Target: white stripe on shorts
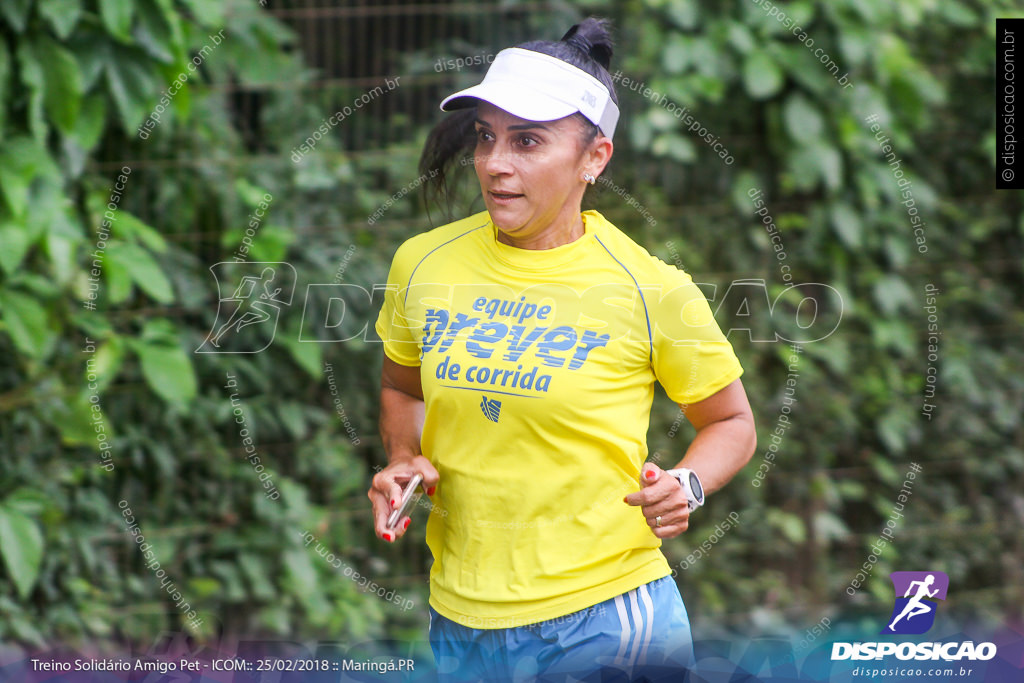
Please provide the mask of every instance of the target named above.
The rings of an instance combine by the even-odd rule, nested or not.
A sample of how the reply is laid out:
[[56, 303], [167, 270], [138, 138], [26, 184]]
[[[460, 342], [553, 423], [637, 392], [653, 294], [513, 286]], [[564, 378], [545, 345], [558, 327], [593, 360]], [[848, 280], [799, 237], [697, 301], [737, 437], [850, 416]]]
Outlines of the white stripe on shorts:
[[636, 626], [636, 632], [634, 641], [631, 647], [631, 654], [629, 657], [628, 666], [633, 668], [639, 654], [642, 637], [643, 623], [643, 619], [638, 606], [637, 597], [637, 590], [635, 589], [628, 593], [630, 600], [630, 605], [634, 623]]
[[622, 595], [618, 595], [614, 598], [616, 610], [620, 621], [621, 630], [620, 633], [620, 645], [615, 660], [615, 664], [621, 664], [625, 657], [627, 651], [629, 636], [631, 629], [625, 607], [625, 603]]
[[647, 585], [642, 585], [639, 589], [642, 602], [643, 602], [647, 613], [647, 621], [640, 658], [641, 663], [646, 662], [647, 651], [651, 641], [653, 626], [653, 602], [648, 589]]

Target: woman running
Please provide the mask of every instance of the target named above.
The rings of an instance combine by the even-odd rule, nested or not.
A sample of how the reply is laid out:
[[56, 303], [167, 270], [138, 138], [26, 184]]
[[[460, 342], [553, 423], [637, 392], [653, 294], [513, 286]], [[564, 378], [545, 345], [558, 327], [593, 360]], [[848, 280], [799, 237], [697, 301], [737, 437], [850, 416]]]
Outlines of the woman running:
[[[472, 151], [486, 211], [407, 239], [394, 256], [377, 330], [384, 343], [380, 428], [390, 465], [375, 476], [370, 492], [378, 537], [394, 543], [411, 524], [408, 515], [387, 526], [405, 483], [418, 473], [435, 506], [427, 523], [427, 541], [434, 559], [430, 574], [430, 640], [442, 680], [677, 680], [694, 663], [688, 615], [659, 545], [687, 530], [691, 512], [742, 469], [755, 448], [754, 420], [741, 382], [741, 365], [688, 274], [655, 258], [596, 211], [581, 212], [582, 197], [611, 159], [619, 110], [609, 69], [613, 46], [604, 21], [588, 18], [556, 42], [530, 42], [498, 53], [481, 84], [446, 97], [440, 108], [454, 112], [431, 132], [420, 165], [439, 187], [467, 149]], [[656, 380], [698, 431], [675, 470], [647, 463], [646, 437]]]

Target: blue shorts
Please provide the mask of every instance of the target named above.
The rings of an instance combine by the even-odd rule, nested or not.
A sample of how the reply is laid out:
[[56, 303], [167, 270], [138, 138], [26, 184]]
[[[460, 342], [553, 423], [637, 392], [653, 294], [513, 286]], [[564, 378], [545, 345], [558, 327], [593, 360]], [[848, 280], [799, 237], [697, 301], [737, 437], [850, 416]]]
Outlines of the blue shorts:
[[429, 634], [440, 681], [556, 681], [577, 680], [590, 682], [661, 681], [683, 681], [695, 662], [688, 616], [679, 591], [671, 577], [664, 577], [581, 611], [546, 621], [514, 628], [480, 629], [466, 627], [444, 617], [431, 608]]

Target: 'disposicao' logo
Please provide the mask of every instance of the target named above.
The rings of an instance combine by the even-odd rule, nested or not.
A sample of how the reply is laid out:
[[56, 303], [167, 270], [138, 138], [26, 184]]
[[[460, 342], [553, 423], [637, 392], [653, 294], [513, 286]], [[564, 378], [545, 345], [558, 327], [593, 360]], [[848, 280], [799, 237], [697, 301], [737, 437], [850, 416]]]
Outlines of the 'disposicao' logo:
[[893, 583], [895, 592], [895, 604], [887, 626], [879, 633], [886, 634], [923, 634], [931, 628], [934, 622], [938, 600], [945, 600], [949, 583], [948, 575], [940, 571], [897, 571], [891, 573], [890, 577]]
[[[893, 657], [901, 661], [989, 661], [997, 655], [997, 646], [991, 642], [982, 642], [951, 640], [915, 642], [919, 639], [858, 642], [833, 642], [830, 661], [855, 661], [882, 660]], [[926, 633], [934, 624], [938, 601], [945, 600], [949, 584], [949, 576], [942, 571], [897, 571], [890, 574], [895, 592], [894, 606], [885, 628], [880, 633], [884, 635], [918, 635]], [[864, 669], [853, 669], [854, 676]], [[971, 669], [960, 669], [969, 673]]]

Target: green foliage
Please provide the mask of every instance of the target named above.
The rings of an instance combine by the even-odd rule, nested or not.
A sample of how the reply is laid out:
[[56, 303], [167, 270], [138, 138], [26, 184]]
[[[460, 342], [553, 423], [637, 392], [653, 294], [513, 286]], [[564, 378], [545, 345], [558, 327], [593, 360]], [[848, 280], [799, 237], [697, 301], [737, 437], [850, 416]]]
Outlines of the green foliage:
[[[332, 303], [307, 283], [383, 283], [396, 244], [439, 220], [407, 196], [371, 228], [365, 219], [412, 179], [420, 141], [436, 119], [436, 95], [474, 80], [471, 72], [436, 74], [428, 67], [438, 55], [486, 53], [515, 41], [511, 22], [484, 34], [468, 19], [454, 18], [450, 33], [386, 58], [401, 65], [402, 91], [432, 102], [425, 115], [354, 113], [297, 164], [288, 157], [331, 114], [366, 91], [317, 84], [289, 27], [247, 0], [6, 0], [0, 4], [0, 457], [0, 638], [26, 647], [97, 640], [148, 644], [169, 628], [210, 640], [221, 626], [230, 633], [347, 639], [423, 631], [427, 555], [417, 526], [398, 548], [382, 548], [373, 536], [364, 489], [384, 453], [373, 438], [380, 350], [337, 329], [314, 329], [319, 343], [299, 342], [303, 316], [324, 316]], [[742, 361], [761, 441], [753, 462], [707, 504], [686, 535], [664, 545], [675, 567], [733, 510], [742, 521], [679, 579], [697, 629], [803, 626], [830, 610], [847, 612], [891, 600], [886, 575], [894, 569], [942, 568], [981, 617], [1021, 613], [1019, 518], [1023, 477], [1020, 289], [1024, 224], [1019, 193], [992, 192], [991, 58], [993, 18], [1013, 14], [1009, 3], [779, 3], [815, 43], [811, 48], [757, 3], [635, 0], [528, 11], [526, 37], [553, 37], [584, 13], [605, 13], [619, 29], [615, 67], [675, 106], [619, 85], [622, 122], [608, 176], [657, 220], [653, 226], [618, 194], [597, 186], [588, 201], [668, 263], [678, 262], [703, 284]], [[257, 204], [268, 194], [273, 198], [248, 250], [249, 261], [288, 261], [299, 274], [295, 303], [281, 315], [274, 344], [261, 354], [197, 354], [217, 316], [217, 288], [209, 268], [238, 250]], [[790, 426], [778, 434], [791, 352], [789, 344], [751, 340], [751, 334], [797, 336], [812, 310], [794, 283], [820, 283], [816, 321], [839, 321], [828, 338], [803, 344]], [[852, 600], [845, 592], [893, 508], [910, 461], [923, 465], [895, 539]], [[161, 564], [204, 621], [192, 627], [164, 593], [126, 529], [118, 501], [127, 501]], [[692, 433], [676, 406], [660, 396], [649, 433], [650, 451], [674, 465]], [[416, 601], [409, 614], [366, 594], [301, 540], [308, 532], [362, 573]], [[888, 137], [924, 226], [915, 235], [904, 193], [879, 143]], [[373, 322], [378, 305], [351, 291], [337, 292], [354, 320]], [[281, 498], [270, 500], [243, 444], [243, 425]], [[937, 286], [938, 349], [929, 361], [927, 284]], [[782, 260], [749, 194], [759, 188], [785, 251]], [[739, 299], [730, 282], [763, 278], [766, 295]], [[324, 362], [331, 363], [352, 438], [325, 383]], [[509, 18], [523, 14], [513, 1], [493, 11]], [[834, 75], [813, 51], [819, 48], [838, 66]], [[750, 483], [767, 463], [761, 486]]]
[[[312, 530], [350, 564], [422, 604], [422, 587], [387, 582], [389, 562], [353, 552], [373, 536], [364, 525], [367, 469], [334, 411], [323, 378], [323, 360], [339, 347], [297, 342], [302, 299], [280, 320], [279, 343], [256, 355], [196, 355], [216, 316], [217, 296], [209, 265], [232, 258], [264, 193], [273, 196], [248, 255], [251, 260], [290, 261], [302, 275], [297, 297], [308, 283], [332, 282], [337, 260], [354, 239], [348, 227], [326, 236], [316, 226], [345, 223], [330, 195], [339, 190], [344, 164], [319, 176], [317, 190], [303, 189], [303, 173], [285, 157], [241, 168], [235, 161], [250, 154], [223, 88], [238, 79], [248, 87], [265, 79], [306, 83], [312, 75], [292, 53], [293, 33], [252, 2], [46, 1], [3, 4], [0, 14], [0, 301], [0, 491], [13, 492], [0, 500], [0, 640], [34, 646], [91, 641], [149, 644], [170, 628], [207, 640], [220, 632], [365, 638], [416, 617], [387, 608], [301, 544], [302, 534]], [[371, 434], [376, 348], [347, 349], [334, 370], [356, 435]], [[259, 114], [268, 142], [303, 139], [324, 114], [312, 105], [295, 106], [290, 94], [269, 91]], [[162, 567], [200, 617], [193, 623], [172, 602], [128, 533], [118, 501], [127, 503]], [[385, 244], [365, 274], [380, 280], [387, 255]], [[241, 409], [256, 455], [247, 454], [235, 407]], [[239, 378], [235, 405], [224, 387], [228, 372]]]
[[[622, 72], [684, 107], [737, 157], [736, 165], [722, 164], [714, 150], [651, 96], [620, 88], [626, 131], [644, 121], [656, 122], [661, 136], [684, 136], [696, 149], [691, 160], [642, 135], [617, 148], [610, 173], [659, 218], [657, 228], [643, 228], [644, 241], [669, 262], [676, 250], [698, 281], [713, 280], [721, 293], [730, 279], [763, 277], [773, 300], [784, 284], [780, 264], [790, 266], [794, 282], [826, 283], [842, 296], [841, 322], [832, 336], [803, 346], [791, 426], [771, 441], [780, 419], [789, 350], [749, 340], [748, 323], [723, 305], [716, 317], [737, 348], [746, 369], [744, 381], [758, 420], [759, 446], [751, 465], [712, 500], [690, 535], [665, 545], [670, 559], [681, 560], [732, 509], [743, 513], [741, 527], [679, 581], [694, 591], [692, 612], [714, 623], [745, 605], [769, 603], [793, 616], [818, 615], [823, 604], [843, 608], [891, 599], [888, 571], [913, 567], [944, 568], [963, 591], [971, 587], [974, 611], [988, 617], [1021, 613], [1024, 601], [1011, 572], [998, 571], [969, 529], [984, 526], [1020, 562], [1012, 525], [999, 525], [999, 510], [1019, 505], [1024, 464], [1019, 415], [1022, 381], [995, 368], [1021, 365], [1019, 308], [1009, 303], [1022, 282], [1020, 193], [993, 192], [989, 115], [991, 25], [1011, 8], [1007, 2], [930, 4], [776, 3], [827, 56], [825, 61], [758, 3], [650, 2], [632, 4], [617, 14]], [[894, 505], [910, 461], [924, 466], [895, 539], [852, 602], [844, 591], [867, 558]], [[651, 449], [677, 458], [684, 448], [669, 426], [679, 410], [663, 403], [650, 428]], [[781, 261], [748, 193], [760, 188], [785, 250]], [[641, 226], [639, 218], [612, 198], [598, 201], [625, 226]], [[778, 332], [795, 313], [794, 303], [784, 300], [769, 315]], [[750, 485], [760, 466], [770, 466], [761, 488]], [[927, 285], [939, 291], [934, 308], [925, 309]], [[672, 173], [650, 156], [683, 163]], [[970, 498], [955, 493], [964, 481], [972, 481]], [[929, 350], [929, 316], [939, 342]], [[769, 317], [763, 305], [750, 301], [755, 316]], [[938, 543], [939, 528], [956, 541]], [[928, 372], [937, 391], [929, 397]], [[632, 19], [642, 3], [644, 20]], [[840, 86], [844, 72], [852, 87]], [[895, 152], [887, 159], [883, 141]]]
[[30, 593], [37, 580], [43, 553], [44, 541], [41, 533], [34, 520], [14, 507], [1, 506], [0, 511], [0, 548], [3, 548], [3, 559], [7, 572], [14, 584], [19, 598], [24, 599]]

